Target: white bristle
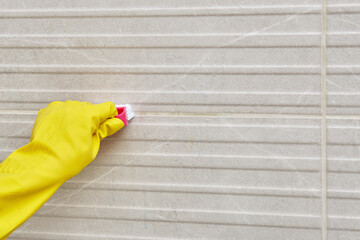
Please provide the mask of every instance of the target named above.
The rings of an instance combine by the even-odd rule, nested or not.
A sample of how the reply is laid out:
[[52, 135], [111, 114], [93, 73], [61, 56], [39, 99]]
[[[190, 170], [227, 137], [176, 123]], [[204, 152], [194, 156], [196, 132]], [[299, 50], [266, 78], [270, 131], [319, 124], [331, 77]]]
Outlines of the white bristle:
[[125, 107], [126, 105], [126, 109], [127, 119], [130, 120], [135, 117], [135, 114], [131, 106], [132, 105], [126, 104]]

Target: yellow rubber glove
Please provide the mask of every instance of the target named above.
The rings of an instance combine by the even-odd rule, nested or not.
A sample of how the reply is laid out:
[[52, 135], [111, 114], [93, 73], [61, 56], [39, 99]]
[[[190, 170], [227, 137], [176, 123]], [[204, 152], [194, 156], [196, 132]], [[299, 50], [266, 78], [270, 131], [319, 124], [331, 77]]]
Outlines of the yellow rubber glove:
[[53, 102], [39, 112], [33, 128], [30, 143], [22, 147], [14, 152], [0, 164], [0, 240], [5, 239], [19, 226], [35, 213], [55, 192], [65, 181], [76, 175], [96, 157], [102, 139], [113, 134], [122, 128], [125, 124], [119, 119], [113, 117], [117, 115], [117, 111], [112, 101], [96, 105], [84, 102], [67, 101], [65, 102]]

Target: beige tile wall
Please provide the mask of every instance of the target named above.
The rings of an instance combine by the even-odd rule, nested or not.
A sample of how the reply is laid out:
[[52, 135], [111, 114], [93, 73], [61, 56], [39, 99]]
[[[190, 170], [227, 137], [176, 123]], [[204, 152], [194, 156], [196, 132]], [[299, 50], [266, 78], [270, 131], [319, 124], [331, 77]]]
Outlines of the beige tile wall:
[[360, 4], [355, 1], [235, 0], [205, 0], [191, 1], [169, 0], [112, 0], [100, 1], [0, 0], [0, 160], [28, 141], [37, 111], [52, 101], [69, 99], [98, 103], [109, 100], [118, 103], [131, 103], [138, 115], [126, 129], [103, 141], [100, 152], [95, 161], [80, 174], [66, 183], [34, 216], [12, 235], [10, 239], [142, 239], [308, 239], [360, 239], [359, 150], [358, 130], [360, 122], [360, 88], [359, 77]]
[[360, 202], [359, 189], [360, 178], [359, 159], [360, 154], [359, 149], [360, 142], [358, 135], [360, 120], [359, 114], [360, 112], [359, 98], [360, 88], [359, 68], [360, 58], [359, 38], [360, 22], [360, 5], [355, 1], [335, 1], [333, 0], [329, 2], [332, 6], [329, 10], [327, 18], [328, 24], [327, 30], [328, 44], [327, 53], [328, 67], [327, 87], [328, 89], [328, 114], [332, 114], [337, 116], [328, 120], [328, 143], [327, 147], [328, 163], [328, 217], [329, 239], [333, 240], [338, 239], [360, 239], [360, 217], [359, 206]]

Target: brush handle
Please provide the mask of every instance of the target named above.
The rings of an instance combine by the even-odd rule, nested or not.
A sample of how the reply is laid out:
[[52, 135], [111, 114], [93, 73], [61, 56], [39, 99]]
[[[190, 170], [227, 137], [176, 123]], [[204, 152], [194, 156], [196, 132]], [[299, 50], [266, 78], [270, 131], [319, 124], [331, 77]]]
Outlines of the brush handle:
[[124, 125], [126, 126], [128, 125], [128, 121], [126, 113], [126, 107], [124, 106], [120, 106], [122, 107], [116, 107], [117, 111], [118, 111], [118, 115], [114, 116], [117, 118], [123, 121]]

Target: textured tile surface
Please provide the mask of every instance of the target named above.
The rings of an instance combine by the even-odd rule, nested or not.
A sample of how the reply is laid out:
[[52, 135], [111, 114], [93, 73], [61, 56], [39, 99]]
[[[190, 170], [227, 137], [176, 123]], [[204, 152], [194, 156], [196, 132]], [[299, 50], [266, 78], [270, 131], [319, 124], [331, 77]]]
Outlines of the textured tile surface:
[[[137, 117], [127, 129], [105, 140], [97, 159], [80, 174], [66, 183], [31, 220], [26, 223], [14, 236], [21, 237], [77, 239], [79, 233], [84, 239], [91, 235], [105, 238], [126, 236], [164, 238], [193, 238], [198, 235], [203, 238], [232, 239], [243, 234], [253, 240], [269, 234], [273, 238], [286, 239], [289, 235], [299, 240], [305, 236], [309, 239], [318, 239], [320, 234], [320, 119], [290, 118], [237, 117], [197, 116], [145, 115]], [[29, 137], [36, 114], [9, 113], [1, 115], [0, 132], [8, 144], [1, 153], [5, 156], [13, 150], [11, 145], [22, 145]]]
[[139, 1], [132, 3], [128, 1], [76, 2], [67, 1], [55, 4], [51, 1], [1, 1], [0, 18], [0, 57], [0, 66], [2, 74], [0, 97], [7, 101], [0, 105], [0, 109], [39, 109], [54, 99], [62, 100], [73, 99], [100, 102], [108, 100], [132, 103], [137, 111], [145, 112], [258, 113], [283, 113], [320, 114], [320, 40], [321, 36], [320, 15], [321, 6], [315, 1], [299, 4], [294, 1], [274, 1], [265, 5], [259, 1], [223, 1], [219, 3], [212, 1], [158, 1], [149, 5], [149, 1]]
[[328, 121], [328, 144], [327, 148], [329, 177], [328, 178], [328, 217], [329, 239], [333, 240], [338, 239], [360, 239], [360, 212], [358, 211], [360, 200], [359, 193], [360, 169], [359, 158], [360, 154], [359, 149], [359, 139], [358, 135], [360, 122], [359, 116], [340, 116], [343, 115], [356, 115], [360, 113], [359, 96], [360, 89], [359, 78], [359, 58], [360, 48], [358, 39], [360, 35], [360, 13], [359, 9], [360, 5], [355, 1], [331, 1], [327, 18], [328, 23], [327, 42], [328, 46], [327, 50], [328, 72], [327, 82], [328, 92], [328, 114], [341, 115]]
[[0, 0], [0, 161], [28, 142], [37, 111], [52, 101], [72, 99], [97, 103], [110, 100], [116, 103], [131, 103], [138, 114], [130, 126], [102, 142], [101, 150], [95, 161], [80, 174], [63, 185], [51, 199], [28, 221], [12, 235], [10, 239], [265, 239], [273, 240], [292, 239], [360, 239], [359, 150], [358, 129], [360, 125], [359, 84], [360, 5], [351, 0], [329, 1], [261, 0], [138, 1], [118, 0], [96, 1]]
[[351, 120], [339, 119], [333, 119], [328, 121], [328, 142], [329, 140], [328, 150], [329, 170], [328, 189], [329, 229], [334, 229], [329, 231], [329, 239], [358, 239], [360, 235], [360, 226], [359, 222], [360, 216], [359, 207], [360, 201], [359, 190], [360, 172], [359, 155], [359, 145], [360, 141], [358, 136], [360, 123], [360, 118]]
[[353, 1], [332, 1], [329, 8], [329, 12], [327, 18], [328, 23], [327, 34], [327, 52], [328, 74], [327, 82], [328, 90], [328, 114], [360, 114], [360, 99], [359, 95], [360, 89], [359, 79], [360, 53], [360, 47], [359, 43], [360, 35], [360, 5]]

